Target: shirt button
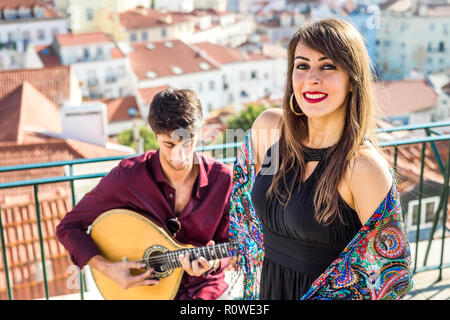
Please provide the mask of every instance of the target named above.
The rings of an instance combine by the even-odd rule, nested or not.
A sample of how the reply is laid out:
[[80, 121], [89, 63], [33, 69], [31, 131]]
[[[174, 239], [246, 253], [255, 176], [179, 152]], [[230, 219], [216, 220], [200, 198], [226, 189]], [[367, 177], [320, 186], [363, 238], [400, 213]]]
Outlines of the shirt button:
[[173, 198], [174, 194], [173, 196], [173, 193], [170, 193], [169, 196], [171, 198]]

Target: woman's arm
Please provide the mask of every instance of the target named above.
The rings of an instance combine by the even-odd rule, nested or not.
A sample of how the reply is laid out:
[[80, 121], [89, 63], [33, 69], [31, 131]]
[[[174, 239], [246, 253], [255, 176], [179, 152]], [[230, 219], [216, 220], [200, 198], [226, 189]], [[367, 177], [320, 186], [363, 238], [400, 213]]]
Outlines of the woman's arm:
[[359, 153], [358, 156], [351, 165], [351, 169], [349, 185], [352, 197], [353, 206], [356, 210], [362, 224], [364, 225], [389, 192], [393, 182], [388, 163], [373, 146], [366, 144]]
[[255, 175], [259, 172], [261, 168], [265, 153], [280, 137], [281, 132], [282, 116], [283, 110], [278, 108], [271, 108], [266, 110], [259, 115], [252, 125], [251, 134], [253, 149], [255, 156]]

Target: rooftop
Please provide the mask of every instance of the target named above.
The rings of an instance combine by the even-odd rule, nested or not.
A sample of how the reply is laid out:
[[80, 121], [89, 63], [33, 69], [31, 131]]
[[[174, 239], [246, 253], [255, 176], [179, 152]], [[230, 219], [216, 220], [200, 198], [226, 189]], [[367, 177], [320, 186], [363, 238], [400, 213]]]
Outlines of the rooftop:
[[148, 8], [138, 8], [133, 10], [132, 10], [121, 13], [119, 15], [120, 22], [123, 27], [127, 29], [135, 29], [150, 28], [159, 27], [177, 24], [186, 22], [192, 19], [189, 15], [183, 14], [176, 12], [164, 12]]
[[376, 85], [376, 92], [378, 103], [382, 110], [383, 114], [388, 116], [393, 115], [401, 115], [421, 111], [434, 107], [437, 103], [438, 95], [426, 81], [422, 80], [400, 80], [396, 81], [378, 82]]
[[38, 128], [52, 132], [61, 132], [61, 122], [58, 107], [29, 83], [28, 81], [24, 81], [20, 86], [0, 100], [0, 125], [2, 129], [0, 132], [0, 141], [6, 142], [7, 141], [21, 143], [24, 138], [23, 133], [27, 127], [34, 128]]
[[237, 49], [231, 48], [224, 46], [207, 42], [202, 42], [192, 45], [197, 48], [198, 48], [200, 52], [212, 59], [219, 64], [225, 64], [237, 62], [253, 61], [270, 59], [271, 58], [262, 54], [251, 53], [247, 54]]
[[0, 87], [0, 99], [2, 99], [22, 85], [24, 81], [28, 82], [51, 101], [57, 105], [61, 105], [64, 100], [70, 99], [70, 66], [57, 66], [38, 69], [22, 69], [16, 70], [0, 71], [0, 83], [2, 84]]
[[201, 72], [219, 69], [213, 62], [206, 57], [202, 56], [197, 50], [179, 40], [171, 40], [169, 41], [164, 41], [140, 43], [135, 43], [131, 44], [134, 50], [129, 53], [130, 63], [133, 70], [139, 80], [152, 79], [162, 77], [168, 77], [183, 74]]
[[91, 44], [106, 43], [110, 43], [114, 41], [103, 32], [92, 32], [90, 33], [82, 33], [74, 34], [70, 33], [64, 34], [59, 34], [55, 37], [60, 46], [75, 46]]

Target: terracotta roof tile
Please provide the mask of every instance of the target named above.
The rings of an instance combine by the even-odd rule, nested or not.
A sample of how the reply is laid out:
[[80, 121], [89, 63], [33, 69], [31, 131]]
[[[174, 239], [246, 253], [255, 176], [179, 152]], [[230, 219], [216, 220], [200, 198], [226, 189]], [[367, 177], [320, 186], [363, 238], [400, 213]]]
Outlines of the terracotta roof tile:
[[104, 103], [105, 103], [107, 107], [107, 111], [108, 123], [118, 121], [124, 121], [133, 119], [128, 113], [128, 109], [134, 107], [138, 112], [137, 116], [140, 117], [139, 108], [135, 96], [127, 96], [123, 97], [116, 98], [99, 100]]
[[0, 141], [11, 141], [22, 142], [23, 136], [23, 131], [28, 127], [38, 128], [43, 130], [57, 133], [61, 131], [61, 122], [58, 107], [25, 80], [18, 88], [2, 99], [0, 101], [0, 125], [2, 129], [0, 132]]
[[56, 40], [60, 46], [74, 46], [90, 44], [95, 43], [99, 43], [112, 42], [111, 38], [102, 32], [94, 32], [90, 33], [82, 33], [74, 34], [70, 33], [66, 34], [60, 34], [56, 35]]
[[386, 115], [399, 115], [428, 109], [434, 107], [437, 102], [438, 96], [431, 86], [422, 80], [399, 80], [401, 81], [380, 82], [376, 84], [376, 94], [378, 102], [382, 111]]
[[185, 22], [191, 19], [188, 15], [176, 13], [177, 12], [164, 12], [147, 8], [140, 8], [128, 11], [119, 14], [120, 24], [126, 29], [137, 29], [159, 27], [165, 26], [172, 25]]
[[201, 52], [209, 57], [219, 64], [225, 64], [237, 62], [252, 61], [259, 60], [263, 60], [270, 59], [269, 57], [262, 54], [247, 54], [236, 49], [220, 45], [207, 42], [197, 43], [192, 45], [197, 48], [201, 51]]
[[0, 99], [8, 95], [20, 86], [25, 81], [27, 81], [39, 91], [57, 105], [61, 105], [64, 100], [70, 99], [70, 66], [59, 66], [57, 67], [51, 67], [39, 69], [22, 69], [16, 70], [0, 71]]
[[42, 45], [40, 46], [36, 46], [34, 47], [40, 59], [46, 68], [47, 67], [62, 66], [58, 56], [57, 55], [54, 51], [51, 45]]
[[[42, 272], [42, 266], [38, 231], [36, 210], [34, 204], [34, 199], [31, 194], [3, 197], [0, 200], [2, 210], [1, 212], [4, 230], [7, 259], [14, 299], [33, 299], [44, 298], [44, 286]], [[53, 296], [79, 292], [67, 287], [67, 268], [72, 264], [69, 257], [64, 248], [56, 239], [55, 229], [66, 212], [70, 211], [71, 207], [68, 190], [59, 188], [50, 193], [40, 194], [41, 223], [46, 263], [49, 294]], [[0, 299], [7, 299], [5, 275], [5, 270], [2, 259], [0, 263], [0, 280]]]
[[134, 49], [129, 55], [131, 67], [139, 80], [148, 79], [148, 72], [155, 73], [149, 78], [157, 77], [155, 78], [163, 77], [176, 76], [177, 72], [176, 67], [180, 68], [181, 74], [201, 72], [218, 69], [211, 60], [204, 57], [195, 49], [179, 40], [165, 41], [131, 44]]

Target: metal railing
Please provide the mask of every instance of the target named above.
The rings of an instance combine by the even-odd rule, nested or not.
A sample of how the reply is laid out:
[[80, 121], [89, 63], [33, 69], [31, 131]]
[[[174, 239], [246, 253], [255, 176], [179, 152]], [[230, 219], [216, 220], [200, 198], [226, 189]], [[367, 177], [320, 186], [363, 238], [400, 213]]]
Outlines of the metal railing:
[[[442, 279], [442, 269], [450, 267], [450, 264], [444, 264], [444, 254], [445, 226], [448, 214], [446, 209], [448, 204], [449, 190], [450, 144], [450, 134], [440, 134], [432, 129], [441, 127], [450, 127], [450, 121], [431, 123], [419, 125], [410, 125], [378, 130], [377, 133], [390, 133], [402, 131], [410, 131], [425, 130], [426, 136], [422, 137], [381, 142], [378, 146], [382, 148], [394, 148], [393, 168], [396, 173], [399, 147], [407, 145], [419, 144], [422, 146], [419, 188], [419, 201], [415, 252], [414, 273], [436, 269], [440, 269], [438, 281]], [[87, 179], [100, 178], [104, 176], [109, 172], [94, 173], [90, 174], [74, 175], [73, 166], [83, 164], [120, 160], [134, 155], [121, 156], [87, 159], [30, 164], [4, 167], [0, 167], [0, 173], [24, 170], [69, 166], [68, 175], [62, 176], [0, 183], [0, 189], [33, 186], [34, 202], [36, 210], [39, 242], [43, 276], [45, 298], [49, 300], [49, 292], [47, 274], [47, 267], [45, 262], [44, 239], [41, 225], [42, 221], [39, 202], [38, 189], [39, 185], [63, 182], [69, 182], [71, 190], [71, 202], [74, 207], [76, 203], [74, 181]], [[423, 186], [425, 162], [425, 150], [427, 144], [431, 145], [432, 150], [437, 160], [444, 181], [438, 208], [434, 214], [433, 224], [429, 238], [423, 267], [417, 267], [418, 247], [420, 231], [421, 204], [423, 196]], [[442, 239], [440, 257], [440, 264], [435, 266], [426, 266], [432, 240], [440, 218], [442, 222]], [[11, 283], [9, 272], [1, 208], [0, 205], [0, 234], [2, 257], [5, 274], [8, 299], [13, 299]], [[198, 152], [206, 152], [231, 148], [240, 148], [241, 142], [208, 146], [195, 149]], [[443, 163], [435, 143], [440, 141], [448, 142], [449, 153], [445, 164]], [[79, 273], [80, 293], [80, 298], [84, 300], [83, 273], [81, 269]], [[226, 163], [234, 163], [234, 156], [218, 160]]]

